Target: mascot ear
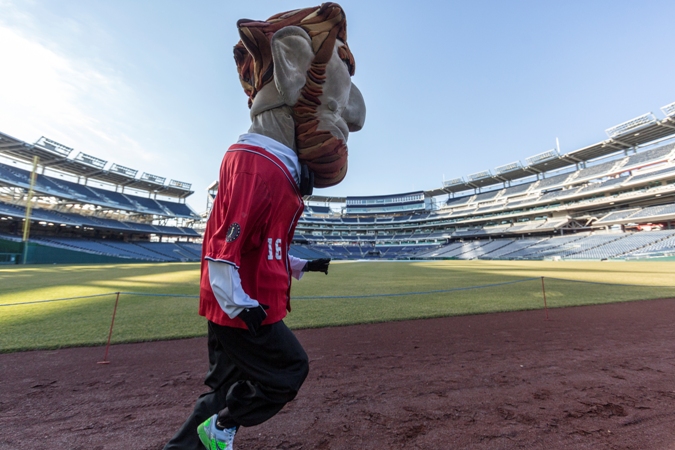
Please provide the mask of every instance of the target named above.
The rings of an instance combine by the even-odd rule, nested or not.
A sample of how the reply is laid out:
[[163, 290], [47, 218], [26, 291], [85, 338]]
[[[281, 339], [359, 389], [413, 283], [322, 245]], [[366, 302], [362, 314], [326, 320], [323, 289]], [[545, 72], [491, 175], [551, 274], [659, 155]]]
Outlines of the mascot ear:
[[307, 72], [314, 57], [310, 37], [302, 28], [295, 26], [287, 26], [274, 33], [271, 42], [271, 46], [274, 69], [274, 81], [277, 89], [286, 105], [294, 106], [299, 97], [300, 91], [305, 84]]

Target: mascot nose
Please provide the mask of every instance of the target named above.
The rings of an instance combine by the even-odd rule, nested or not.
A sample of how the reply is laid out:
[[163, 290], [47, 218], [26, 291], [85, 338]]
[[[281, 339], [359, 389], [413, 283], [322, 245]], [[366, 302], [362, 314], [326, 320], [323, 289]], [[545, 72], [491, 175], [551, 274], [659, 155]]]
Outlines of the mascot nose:
[[351, 83], [351, 88], [348, 103], [342, 114], [342, 117], [347, 124], [350, 132], [355, 132], [361, 130], [364, 124], [366, 115], [366, 108], [364, 99], [360, 91], [355, 84]]

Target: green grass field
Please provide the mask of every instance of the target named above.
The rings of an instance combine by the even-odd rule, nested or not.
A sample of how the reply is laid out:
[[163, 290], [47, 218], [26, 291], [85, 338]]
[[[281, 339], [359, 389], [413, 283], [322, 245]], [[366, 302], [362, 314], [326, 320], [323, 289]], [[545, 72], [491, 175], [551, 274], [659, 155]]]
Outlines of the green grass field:
[[[336, 262], [331, 265], [330, 274], [310, 273], [293, 285], [292, 312], [285, 321], [292, 328], [304, 328], [543, 308], [542, 277], [545, 283], [548, 308], [669, 297], [675, 297], [675, 264], [670, 262], [591, 262], [493, 261], [420, 261], [416, 262]], [[117, 291], [140, 293], [120, 296], [112, 339], [114, 343], [198, 336], [205, 335], [205, 320], [197, 315], [198, 299], [177, 296], [197, 296], [199, 283], [199, 265], [194, 263], [139, 264], [0, 267], [0, 352], [82, 345], [98, 345], [106, 343]], [[111, 294], [92, 298], [24, 304], [37, 301], [99, 294]], [[144, 294], [165, 294], [170, 296], [151, 297]]]

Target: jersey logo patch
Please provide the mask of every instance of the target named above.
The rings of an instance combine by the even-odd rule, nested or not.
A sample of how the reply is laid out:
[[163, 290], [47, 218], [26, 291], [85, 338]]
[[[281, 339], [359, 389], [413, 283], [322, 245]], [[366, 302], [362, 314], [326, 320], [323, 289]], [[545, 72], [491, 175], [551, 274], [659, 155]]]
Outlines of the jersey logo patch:
[[241, 228], [239, 224], [235, 222], [230, 225], [227, 231], [226, 240], [226, 242], [232, 242], [236, 240], [239, 236], [241, 231]]

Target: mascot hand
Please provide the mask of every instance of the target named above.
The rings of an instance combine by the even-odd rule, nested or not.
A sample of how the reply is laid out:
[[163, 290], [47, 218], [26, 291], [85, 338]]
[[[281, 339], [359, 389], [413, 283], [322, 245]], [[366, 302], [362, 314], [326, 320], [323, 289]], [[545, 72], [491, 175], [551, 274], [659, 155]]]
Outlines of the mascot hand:
[[260, 305], [254, 308], [247, 308], [242, 311], [238, 316], [246, 325], [251, 335], [256, 336], [258, 330], [263, 322], [267, 316], [267, 314], [265, 310], [269, 308], [267, 305]]
[[328, 275], [328, 269], [331, 259], [329, 258], [323, 258], [319, 259], [313, 260], [308, 261], [303, 270], [306, 272], [322, 272]]

